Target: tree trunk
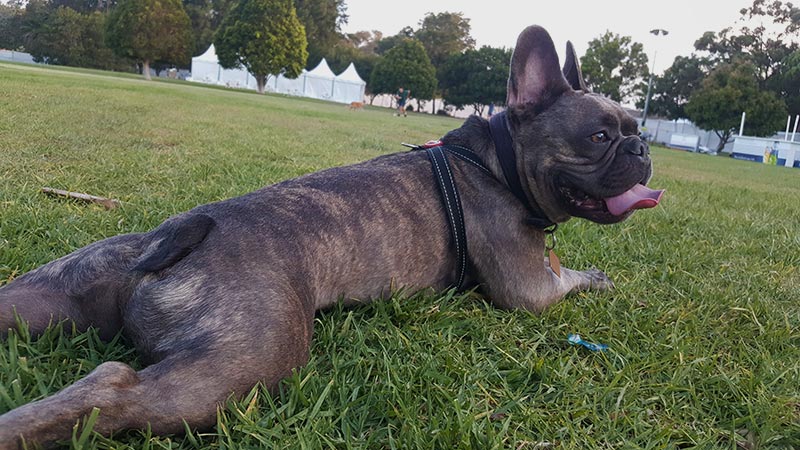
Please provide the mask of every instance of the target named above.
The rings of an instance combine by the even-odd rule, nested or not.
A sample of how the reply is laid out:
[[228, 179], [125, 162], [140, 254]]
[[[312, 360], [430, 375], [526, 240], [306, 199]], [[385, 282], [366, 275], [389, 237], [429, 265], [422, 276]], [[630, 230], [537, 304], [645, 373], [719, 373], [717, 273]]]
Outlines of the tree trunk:
[[726, 131], [721, 134], [717, 131], [715, 131], [719, 139], [719, 142], [717, 146], [716, 150], [719, 154], [723, 149], [724, 147], [727, 143], [731, 135], [731, 131], [729, 130], [727, 131]]
[[257, 84], [257, 92], [261, 94], [265, 94], [265, 87], [267, 76], [265, 75], [255, 75], [255, 77]]
[[377, 95], [375, 94], [370, 94], [372, 95], [368, 95], [369, 99], [369, 103], [371, 107], [372, 106], [375, 99]]
[[436, 95], [434, 94], [432, 101], [432, 114], [436, 115]]
[[147, 80], [151, 80], [150, 71], [150, 61], [148, 60], [144, 60], [143, 63], [143, 74], [145, 79]]

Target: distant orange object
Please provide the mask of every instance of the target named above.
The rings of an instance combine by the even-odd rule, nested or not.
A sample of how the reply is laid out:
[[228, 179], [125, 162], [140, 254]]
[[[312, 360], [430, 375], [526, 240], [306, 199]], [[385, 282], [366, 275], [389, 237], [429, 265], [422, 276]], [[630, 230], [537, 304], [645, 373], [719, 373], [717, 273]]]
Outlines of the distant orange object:
[[351, 110], [356, 110], [363, 109], [364, 105], [364, 103], [362, 102], [357, 102], [355, 101], [350, 103], [349, 108]]

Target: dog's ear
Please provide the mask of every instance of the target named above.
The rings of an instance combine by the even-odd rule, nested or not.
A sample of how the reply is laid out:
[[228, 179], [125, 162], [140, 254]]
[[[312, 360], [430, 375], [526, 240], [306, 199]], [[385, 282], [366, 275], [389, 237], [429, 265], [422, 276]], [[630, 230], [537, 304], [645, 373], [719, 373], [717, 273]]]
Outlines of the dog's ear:
[[562, 70], [563, 74], [567, 81], [574, 90], [579, 90], [589, 92], [589, 90], [586, 85], [581, 71], [579, 61], [573, 46], [569, 40], [567, 43], [565, 64]]
[[560, 69], [558, 58], [553, 42], [546, 30], [538, 26], [530, 26], [520, 34], [512, 56], [507, 95], [507, 103], [509, 107], [528, 105], [532, 106], [538, 111], [542, 111], [552, 104], [560, 95], [567, 91], [570, 87]]

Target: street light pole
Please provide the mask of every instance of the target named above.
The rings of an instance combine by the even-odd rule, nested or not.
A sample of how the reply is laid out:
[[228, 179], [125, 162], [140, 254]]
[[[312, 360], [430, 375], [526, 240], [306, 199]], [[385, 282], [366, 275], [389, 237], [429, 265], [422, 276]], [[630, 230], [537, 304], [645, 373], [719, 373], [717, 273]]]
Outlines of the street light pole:
[[650, 100], [653, 80], [653, 75], [656, 53], [654, 52], [652, 67], [650, 72], [645, 101], [643, 112], [643, 116], [641, 126], [645, 127], [646, 123]]
[[[645, 128], [649, 106], [651, 95], [654, 72], [655, 62], [657, 54], [657, 51], [654, 51], [653, 55], [653, 59], [650, 72], [647, 91], [646, 96], [641, 126]], [[656, 36], [660, 35], [664, 36], [668, 35], [669, 31], [662, 29], [654, 29], [649, 32]]]

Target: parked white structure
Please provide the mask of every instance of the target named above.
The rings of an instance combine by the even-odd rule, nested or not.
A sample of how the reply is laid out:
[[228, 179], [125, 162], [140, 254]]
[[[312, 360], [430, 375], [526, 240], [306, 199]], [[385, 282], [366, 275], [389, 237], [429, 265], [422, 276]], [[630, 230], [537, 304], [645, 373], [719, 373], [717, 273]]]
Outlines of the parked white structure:
[[766, 138], [745, 136], [741, 135], [745, 125], [745, 117], [743, 113], [742, 124], [740, 128], [740, 135], [736, 137], [733, 145], [732, 154], [734, 158], [766, 163], [767, 164], [800, 168], [800, 142], [796, 142], [795, 138], [800, 120], [800, 114], [795, 117], [794, 131], [790, 134], [791, 116], [787, 119], [787, 125], [782, 140], [779, 134], [773, 137]]
[[30, 54], [21, 52], [14, 51], [10, 50], [0, 49], [0, 60], [8, 61], [21, 62], [33, 64], [35, 62]]
[[[358, 74], [353, 62], [339, 75], [334, 74], [328, 65], [327, 61], [323, 58], [317, 66], [310, 71], [303, 70], [299, 77], [291, 79], [281, 75], [268, 77], [265, 87], [267, 91], [291, 95], [308, 97], [344, 103], [359, 102], [363, 101], [366, 83]], [[192, 76], [187, 80], [198, 82], [238, 88], [257, 89], [255, 78], [244, 69], [225, 69], [220, 67], [213, 43], [205, 53], [192, 59]]]
[[192, 58], [191, 69], [192, 77], [187, 80], [205, 83], [232, 87], [256, 89], [256, 82], [253, 76], [243, 69], [223, 69], [219, 64], [213, 43], [202, 55]]
[[781, 166], [800, 168], [800, 143], [770, 138], [764, 138], [745, 136], [737, 136], [734, 142], [732, 154], [734, 158]]

